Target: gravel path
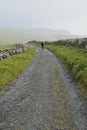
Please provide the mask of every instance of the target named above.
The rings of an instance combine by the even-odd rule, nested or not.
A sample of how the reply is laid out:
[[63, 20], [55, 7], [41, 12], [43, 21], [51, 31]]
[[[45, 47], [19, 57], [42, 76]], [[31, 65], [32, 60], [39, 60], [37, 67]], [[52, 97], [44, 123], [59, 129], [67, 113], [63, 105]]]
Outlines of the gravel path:
[[[75, 105], [77, 104], [77, 99], [79, 98], [76, 98], [76, 102], [74, 96], [78, 97], [76, 93], [75, 92], [75, 95], [73, 90], [71, 94], [70, 96], [71, 89], [68, 93], [68, 89], [69, 85], [68, 83], [66, 84], [65, 80], [70, 83], [71, 82], [70, 78], [65, 77], [68, 75], [69, 77], [69, 74], [64, 75], [63, 71], [64, 67], [61, 66], [61, 64], [55, 57], [52, 53], [46, 50], [37, 49], [37, 56], [35, 59], [27, 69], [16, 79], [7, 86], [8, 89], [4, 91], [0, 92], [0, 130], [87, 130], [86, 123], [86, 110], [85, 113], [85, 117], [83, 112], [81, 113], [82, 108], [79, 112], [78, 110], [77, 117], [76, 115], [77, 109], [75, 109]], [[81, 98], [80, 98], [84, 104], [86, 103], [85, 99]], [[84, 107], [83, 111], [85, 110], [86, 105], [84, 105]], [[73, 86], [72, 90], [74, 89], [75, 85], [73, 83], [74, 87]], [[79, 90], [77, 88], [76, 92]], [[78, 99], [78, 103], [80, 102]]]

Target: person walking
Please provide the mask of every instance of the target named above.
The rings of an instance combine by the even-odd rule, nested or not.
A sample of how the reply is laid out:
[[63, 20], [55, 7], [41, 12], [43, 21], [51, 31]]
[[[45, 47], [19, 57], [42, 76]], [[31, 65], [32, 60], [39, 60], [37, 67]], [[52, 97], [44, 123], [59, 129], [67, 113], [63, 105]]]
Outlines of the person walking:
[[42, 41], [41, 44], [42, 49], [44, 49], [44, 43]]

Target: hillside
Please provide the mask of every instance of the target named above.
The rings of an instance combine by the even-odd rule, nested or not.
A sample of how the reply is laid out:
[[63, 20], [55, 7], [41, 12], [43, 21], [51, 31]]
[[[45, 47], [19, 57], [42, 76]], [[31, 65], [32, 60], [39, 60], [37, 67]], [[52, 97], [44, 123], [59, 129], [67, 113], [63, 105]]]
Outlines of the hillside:
[[44, 28], [30, 28], [28, 29], [0, 29], [0, 44], [4, 44], [19, 43], [24, 43], [30, 40], [38, 40], [49, 41], [53, 41], [66, 38], [71, 38], [74, 36], [72, 35], [71, 35], [69, 31], [65, 30], [59, 30]]

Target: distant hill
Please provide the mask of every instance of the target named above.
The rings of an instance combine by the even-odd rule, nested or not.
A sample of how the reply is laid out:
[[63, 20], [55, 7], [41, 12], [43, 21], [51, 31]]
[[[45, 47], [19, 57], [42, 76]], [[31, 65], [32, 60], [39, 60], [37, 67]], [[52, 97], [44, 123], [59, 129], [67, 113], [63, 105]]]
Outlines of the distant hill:
[[75, 37], [74, 35], [70, 34], [70, 32], [66, 30], [59, 30], [44, 28], [30, 28], [28, 29], [0, 29], [0, 44], [9, 44], [13, 43], [11, 44], [16, 43], [24, 43], [31, 40], [37, 40], [41, 41], [39, 40], [46, 41], [53, 41], [61, 39], [70, 38]]

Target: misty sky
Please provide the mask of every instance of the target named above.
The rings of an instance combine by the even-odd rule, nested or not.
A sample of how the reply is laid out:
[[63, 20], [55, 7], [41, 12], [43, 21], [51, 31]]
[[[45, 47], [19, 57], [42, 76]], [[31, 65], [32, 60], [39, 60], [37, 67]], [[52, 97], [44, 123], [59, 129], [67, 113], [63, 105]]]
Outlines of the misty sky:
[[83, 35], [86, 34], [87, 36], [87, 0], [0, 0], [0, 28], [6, 27], [7, 28], [21, 28], [38, 27], [45, 27], [57, 29], [66, 29], [70, 31], [71, 33], [75, 34], [79, 34]]

